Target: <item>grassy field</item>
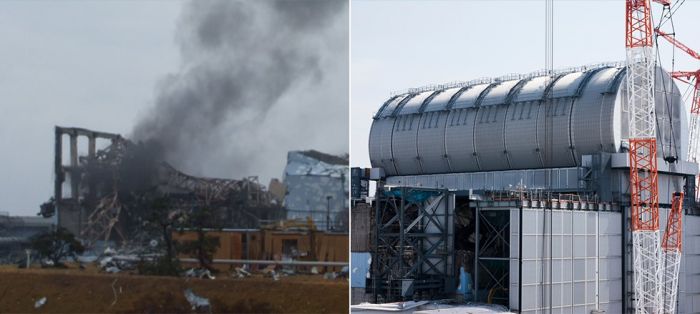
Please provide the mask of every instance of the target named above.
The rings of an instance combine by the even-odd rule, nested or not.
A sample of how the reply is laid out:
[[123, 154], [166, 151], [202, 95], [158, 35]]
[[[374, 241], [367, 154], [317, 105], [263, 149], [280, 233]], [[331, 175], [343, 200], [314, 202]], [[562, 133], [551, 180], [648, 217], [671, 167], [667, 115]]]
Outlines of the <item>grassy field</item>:
[[[150, 276], [142, 276], [130, 274], [103, 274], [92, 268], [86, 270], [72, 269], [18, 269], [14, 266], [0, 266], [0, 313], [194, 313], [184, 296], [183, 290], [190, 288], [198, 295], [209, 299], [212, 305], [212, 313], [348, 313], [348, 283], [346, 279], [326, 280], [319, 276], [306, 275], [283, 277], [277, 281], [261, 276], [238, 279], [229, 277], [225, 274], [219, 274], [216, 280]], [[47, 298], [46, 304], [37, 310], [33, 303], [43, 297]]]

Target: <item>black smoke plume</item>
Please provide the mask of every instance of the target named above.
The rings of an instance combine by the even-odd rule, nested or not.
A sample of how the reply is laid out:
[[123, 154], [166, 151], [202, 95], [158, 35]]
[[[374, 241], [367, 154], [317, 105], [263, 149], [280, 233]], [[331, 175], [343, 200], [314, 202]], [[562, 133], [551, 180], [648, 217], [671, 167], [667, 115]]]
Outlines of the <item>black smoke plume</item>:
[[348, 143], [348, 1], [257, 1], [192, 1], [185, 6], [180, 17], [176, 39], [181, 49], [181, 65], [179, 71], [164, 78], [156, 88], [155, 105], [136, 125], [131, 136], [137, 141], [161, 147], [164, 159], [178, 168], [191, 174], [221, 177], [239, 177], [258, 174], [264, 179], [281, 176], [288, 150], [312, 148], [338, 154], [346, 152]]

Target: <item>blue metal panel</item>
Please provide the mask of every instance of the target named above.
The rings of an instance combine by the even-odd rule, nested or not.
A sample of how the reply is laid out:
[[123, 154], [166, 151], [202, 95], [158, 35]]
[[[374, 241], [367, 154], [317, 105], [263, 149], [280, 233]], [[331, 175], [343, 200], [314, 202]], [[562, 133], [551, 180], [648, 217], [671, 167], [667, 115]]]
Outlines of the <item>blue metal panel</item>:
[[371, 254], [366, 252], [351, 252], [351, 288], [366, 288], [366, 281], [370, 266], [371, 262]]

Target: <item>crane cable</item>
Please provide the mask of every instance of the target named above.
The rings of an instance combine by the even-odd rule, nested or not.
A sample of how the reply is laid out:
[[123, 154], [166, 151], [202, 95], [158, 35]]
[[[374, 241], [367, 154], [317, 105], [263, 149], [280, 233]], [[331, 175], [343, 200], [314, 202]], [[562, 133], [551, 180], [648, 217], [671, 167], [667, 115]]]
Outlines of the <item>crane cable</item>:
[[[672, 107], [669, 100], [666, 79], [662, 72], [661, 81], [663, 89], [663, 98], [669, 120], [670, 138], [669, 148], [672, 149], [675, 156], [668, 156], [663, 141], [663, 137], [661, 143], [662, 155], [667, 163], [670, 162], [675, 162], [679, 157], [677, 145], [673, 144], [678, 142], [674, 131]], [[656, 29], [660, 29], [666, 22], [670, 21], [673, 36], [675, 36], [675, 26], [673, 20], [673, 16], [674, 14], [683, 2], [676, 2], [677, 5], [674, 11], [669, 7], [665, 5]], [[661, 59], [658, 41], [659, 34], [655, 31], [654, 33], [656, 56], [655, 63], [661, 66]], [[675, 45], [672, 45], [671, 72], [675, 72], [675, 53], [676, 49]], [[660, 127], [659, 119], [658, 115], [655, 115], [657, 132], [661, 132], [663, 131]], [[655, 81], [656, 81], [657, 72], [655, 67], [654, 73]]]

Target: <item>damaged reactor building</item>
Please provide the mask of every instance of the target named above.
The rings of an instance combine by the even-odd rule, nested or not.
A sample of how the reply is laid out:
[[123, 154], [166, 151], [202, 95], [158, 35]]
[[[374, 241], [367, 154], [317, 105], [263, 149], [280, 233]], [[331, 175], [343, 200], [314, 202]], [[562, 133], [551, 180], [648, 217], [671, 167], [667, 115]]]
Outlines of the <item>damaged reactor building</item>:
[[[324, 216], [312, 215], [316, 223], [326, 226], [327, 203], [332, 205], [333, 220], [347, 205], [336, 204], [344, 190], [342, 186], [333, 186], [331, 177], [344, 178], [341, 170], [334, 166], [340, 158], [313, 151], [291, 153], [284, 184], [273, 178], [269, 189], [258, 182], [257, 177], [250, 177], [239, 180], [197, 177], [179, 171], [159, 157], [156, 147], [148, 143], [135, 143], [117, 134], [96, 131], [79, 128], [55, 127], [54, 196], [41, 206], [41, 215], [45, 217], [55, 217], [57, 225], [65, 228], [87, 243], [99, 241], [112, 241], [122, 244], [138, 240], [145, 210], [156, 197], [168, 197], [172, 211], [191, 211], [206, 207], [213, 210], [224, 228], [241, 229], [259, 228], [265, 224], [290, 218], [305, 218], [309, 213], [309, 204], [320, 198], [324, 205], [311, 208], [313, 212], [322, 212]], [[308, 202], [311, 192], [303, 190], [315, 184], [328, 184], [316, 188], [321, 195]], [[288, 211], [283, 204], [285, 201], [304, 214], [287, 216]], [[87, 155], [79, 155], [79, 148], [87, 151]], [[97, 149], [98, 141], [102, 141], [104, 148]], [[315, 158], [322, 158], [325, 163], [314, 162]], [[316, 178], [327, 180], [315, 183]], [[304, 177], [308, 175], [313, 175], [312, 180]], [[332, 195], [333, 203], [326, 199]], [[338, 227], [343, 222], [334, 222]]]
[[[627, 313], [633, 309], [632, 255], [630, 223], [629, 166], [627, 147], [626, 71], [623, 65], [615, 63], [544, 72], [413, 89], [387, 99], [373, 118], [369, 139], [370, 169], [353, 169], [352, 191], [366, 191], [368, 181], [377, 181], [374, 199], [359, 192], [354, 195], [352, 213], [352, 267], [368, 271], [352, 276], [353, 301], [387, 302], [461, 297], [469, 301], [502, 304], [519, 313], [567, 312], [584, 313]], [[662, 230], [675, 192], [685, 192], [683, 237], [684, 249], [680, 278], [679, 313], [700, 312], [700, 215], [694, 196], [698, 165], [684, 159], [688, 149], [687, 114], [678, 88], [667, 72], [657, 67], [656, 84], [659, 201]]]

